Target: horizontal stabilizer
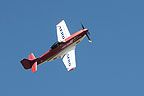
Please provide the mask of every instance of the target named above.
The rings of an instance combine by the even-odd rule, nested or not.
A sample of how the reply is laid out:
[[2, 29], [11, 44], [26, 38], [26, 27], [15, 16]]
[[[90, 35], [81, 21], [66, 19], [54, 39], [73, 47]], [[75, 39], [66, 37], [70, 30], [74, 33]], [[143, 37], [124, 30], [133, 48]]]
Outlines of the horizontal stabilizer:
[[[32, 72], [33, 73], [37, 71], [37, 62], [35, 62], [32, 66], [31, 68]], [[35, 60], [36, 59], [33, 53], [32, 52], [29, 56], [29, 60]]]

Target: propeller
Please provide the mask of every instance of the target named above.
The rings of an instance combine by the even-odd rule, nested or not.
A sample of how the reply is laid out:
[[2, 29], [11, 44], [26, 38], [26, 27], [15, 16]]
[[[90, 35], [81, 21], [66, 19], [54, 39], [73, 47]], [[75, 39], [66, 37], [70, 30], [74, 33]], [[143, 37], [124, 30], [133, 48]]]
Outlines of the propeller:
[[[88, 39], [89, 42], [92, 42], [89, 36], [90, 34], [90, 32], [87, 32], [86, 35]], [[85, 29], [84, 25], [81, 23], [82, 28]]]

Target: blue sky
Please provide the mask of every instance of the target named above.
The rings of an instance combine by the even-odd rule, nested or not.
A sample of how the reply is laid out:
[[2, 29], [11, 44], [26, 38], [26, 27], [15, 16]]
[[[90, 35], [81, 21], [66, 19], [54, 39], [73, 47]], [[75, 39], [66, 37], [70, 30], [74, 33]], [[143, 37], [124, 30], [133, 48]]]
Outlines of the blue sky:
[[[36, 96], [104, 96], [144, 96], [144, 27], [144, 14], [143, 9], [144, 9], [142, 0], [70, 0], [2, 0], [0, 2], [0, 56], [1, 60], [0, 67], [0, 96], [29, 96], [31, 95]], [[65, 67], [63, 63], [60, 59], [50, 62], [45, 63], [39, 66], [38, 67], [38, 71], [32, 75], [31, 70], [25, 70], [20, 63], [20, 60], [24, 58], [28, 58], [28, 55], [32, 52], [38, 57], [45, 53], [50, 47], [57, 39], [56, 33], [56, 29], [55, 25], [62, 20], [63, 18], [66, 22], [70, 32], [72, 34], [81, 29], [80, 21], [82, 21], [86, 28], [88, 28], [91, 33], [91, 38], [93, 42], [89, 43], [86, 37], [76, 48], [76, 56], [77, 68], [70, 72], [67, 72]]]

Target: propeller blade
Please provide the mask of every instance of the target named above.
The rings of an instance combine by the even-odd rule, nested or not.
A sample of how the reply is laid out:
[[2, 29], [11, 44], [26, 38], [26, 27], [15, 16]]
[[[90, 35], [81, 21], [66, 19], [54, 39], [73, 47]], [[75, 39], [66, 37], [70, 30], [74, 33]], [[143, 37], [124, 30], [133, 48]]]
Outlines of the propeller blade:
[[89, 42], [92, 42], [87, 33], [86, 35], [87, 37]]
[[[89, 42], [92, 42], [88, 35], [89, 34], [90, 36], [90, 32], [87, 32], [86, 35], [88, 39]], [[81, 23], [82, 28], [85, 29], [84, 25]]]
[[85, 28], [81, 22], [81, 25], [84, 30]]
[[88, 36], [89, 35], [92, 33], [88, 32]]

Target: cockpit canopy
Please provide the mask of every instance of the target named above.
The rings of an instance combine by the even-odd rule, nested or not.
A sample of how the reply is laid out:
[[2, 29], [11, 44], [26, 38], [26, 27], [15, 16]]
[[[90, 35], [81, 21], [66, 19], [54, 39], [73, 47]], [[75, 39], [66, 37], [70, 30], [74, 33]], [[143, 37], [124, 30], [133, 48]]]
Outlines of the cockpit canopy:
[[58, 42], [58, 41], [54, 43], [51, 47], [51, 49], [54, 49], [65, 44], [65, 42], [61, 41], [63, 42]]

